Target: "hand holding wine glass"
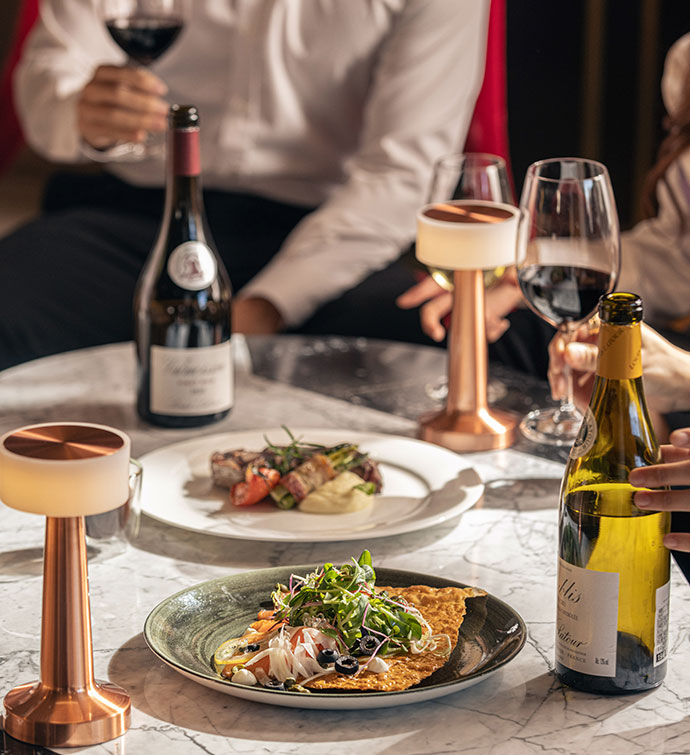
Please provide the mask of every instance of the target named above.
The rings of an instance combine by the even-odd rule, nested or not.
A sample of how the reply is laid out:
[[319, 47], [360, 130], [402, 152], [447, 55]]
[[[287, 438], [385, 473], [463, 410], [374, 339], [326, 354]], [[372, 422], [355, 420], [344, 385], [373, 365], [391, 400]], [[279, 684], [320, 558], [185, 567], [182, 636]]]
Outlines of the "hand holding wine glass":
[[[528, 167], [520, 205], [523, 215], [517, 250], [517, 268], [520, 287], [527, 304], [543, 319], [558, 328], [565, 343], [571, 340], [578, 326], [593, 315], [601, 296], [614, 289], [620, 265], [620, 233], [614, 198], [607, 169], [598, 162], [577, 158], [542, 160]], [[565, 365], [566, 391], [559, 407], [552, 409], [535, 409], [524, 418], [520, 428], [525, 436], [538, 442], [556, 445], [568, 445], [575, 440], [582, 418], [573, 401], [572, 375]]]
[[129, 58], [126, 66], [100, 66], [92, 79], [83, 90], [78, 107], [78, 125], [82, 138], [93, 147], [104, 150], [104, 159], [140, 159], [163, 154], [163, 142], [158, 136], [165, 131], [168, 105], [162, 98], [168, 92], [165, 83], [148, 69], [176, 40], [184, 26], [186, 0], [100, 0], [99, 11], [110, 36]]
[[[161, 133], [165, 131], [168, 105], [163, 98], [167, 91], [165, 84], [147, 69], [105, 65], [98, 67], [93, 77], [83, 90], [77, 108], [77, 123], [80, 135], [85, 142], [96, 149], [105, 150], [104, 158], [117, 158], [122, 153], [132, 151], [135, 145], [143, 145], [149, 133]], [[109, 150], [116, 144], [120, 144], [119, 149]]]

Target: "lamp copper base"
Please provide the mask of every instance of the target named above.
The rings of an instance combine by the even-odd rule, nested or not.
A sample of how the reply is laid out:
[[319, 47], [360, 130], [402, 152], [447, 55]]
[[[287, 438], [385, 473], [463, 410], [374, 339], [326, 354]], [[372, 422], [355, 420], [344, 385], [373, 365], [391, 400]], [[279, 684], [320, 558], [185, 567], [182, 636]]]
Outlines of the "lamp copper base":
[[520, 418], [513, 413], [492, 408], [480, 408], [474, 411], [446, 410], [423, 416], [420, 420], [420, 438], [452, 450], [466, 452], [508, 448], [514, 443]]
[[85, 689], [57, 689], [39, 682], [33, 682], [16, 687], [7, 694], [4, 700], [5, 712], [4, 727], [9, 735], [21, 741], [37, 745], [71, 747], [98, 744], [119, 737], [127, 731], [130, 721], [130, 698], [126, 691], [116, 685], [105, 682], [96, 682]]

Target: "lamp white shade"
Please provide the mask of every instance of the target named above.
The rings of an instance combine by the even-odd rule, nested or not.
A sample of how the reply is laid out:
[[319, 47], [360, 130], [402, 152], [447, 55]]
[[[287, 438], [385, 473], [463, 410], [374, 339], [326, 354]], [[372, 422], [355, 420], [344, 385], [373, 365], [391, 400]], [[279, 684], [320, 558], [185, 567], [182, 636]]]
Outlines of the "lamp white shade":
[[418, 211], [417, 222], [416, 255], [418, 260], [427, 266], [456, 270], [470, 270], [489, 269], [511, 265], [515, 263], [515, 250], [520, 209], [508, 204], [478, 200], [450, 200], [426, 205]]
[[22, 511], [54, 517], [72, 517], [103, 513], [121, 506], [129, 498], [129, 475], [130, 439], [125, 433], [110, 427], [87, 423], [47, 423], [22, 427], [0, 437], [0, 499], [8, 506]]

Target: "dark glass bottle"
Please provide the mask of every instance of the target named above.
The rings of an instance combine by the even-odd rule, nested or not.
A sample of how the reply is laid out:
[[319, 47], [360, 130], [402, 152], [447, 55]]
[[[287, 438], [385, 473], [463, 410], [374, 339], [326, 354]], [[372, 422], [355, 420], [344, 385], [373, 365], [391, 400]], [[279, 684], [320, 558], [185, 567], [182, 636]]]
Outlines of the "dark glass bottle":
[[632, 468], [659, 463], [660, 454], [645, 400], [642, 379], [641, 346], [642, 301], [635, 294], [615, 293], [602, 297], [600, 305], [599, 355], [593, 394], [578, 436], [571, 451], [562, 484], [560, 505], [556, 651], [556, 671], [562, 682], [587, 692], [616, 694], [646, 690], [661, 684], [666, 672], [670, 561], [669, 551], [663, 546], [663, 537], [669, 530], [670, 514], [637, 509], [628, 476]]
[[196, 107], [189, 105], [173, 105], [169, 113], [167, 177], [164, 214], [156, 241], [140, 275], [134, 298], [135, 337], [138, 362], [138, 386], [137, 407], [140, 417], [152, 423], [168, 427], [195, 427], [218, 421], [225, 417], [233, 406], [234, 390], [231, 345], [231, 285], [208, 228], [203, 204], [200, 177], [199, 117]]

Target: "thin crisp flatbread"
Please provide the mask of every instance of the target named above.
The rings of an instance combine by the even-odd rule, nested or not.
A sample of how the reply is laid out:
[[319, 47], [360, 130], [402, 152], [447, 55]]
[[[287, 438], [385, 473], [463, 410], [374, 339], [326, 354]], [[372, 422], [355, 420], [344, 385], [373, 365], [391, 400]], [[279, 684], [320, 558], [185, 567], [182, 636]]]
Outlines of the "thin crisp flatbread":
[[[390, 669], [382, 673], [363, 671], [351, 677], [335, 673], [320, 677], [306, 684], [308, 688], [317, 691], [330, 690], [353, 691], [400, 691], [415, 685], [443, 666], [449, 658], [430, 651], [418, 654], [407, 654], [385, 658]], [[452, 587], [434, 588], [422, 584], [401, 588], [377, 587], [377, 591], [385, 590], [392, 596], [402, 596], [419, 610], [431, 627], [433, 634], [447, 634], [451, 640], [451, 653], [458, 641], [458, 636], [466, 611], [465, 601], [469, 598], [485, 596], [486, 592], [475, 587], [461, 588]]]

